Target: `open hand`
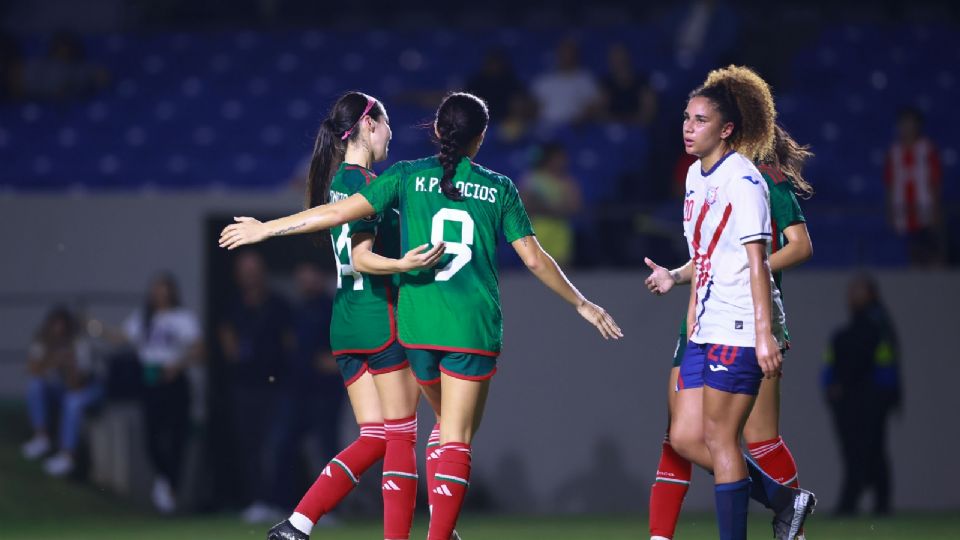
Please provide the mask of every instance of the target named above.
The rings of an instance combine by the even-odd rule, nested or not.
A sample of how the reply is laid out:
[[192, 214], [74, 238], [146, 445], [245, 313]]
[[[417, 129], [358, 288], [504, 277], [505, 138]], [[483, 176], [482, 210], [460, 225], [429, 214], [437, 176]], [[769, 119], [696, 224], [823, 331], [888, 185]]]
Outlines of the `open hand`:
[[605, 339], [619, 339], [623, 337], [623, 332], [612, 317], [601, 307], [587, 300], [583, 300], [577, 308], [578, 313], [585, 319], [596, 327]]
[[445, 243], [441, 242], [428, 250], [429, 244], [424, 244], [410, 250], [405, 254], [401, 261], [404, 271], [410, 271], [433, 267], [445, 253]]
[[256, 219], [251, 217], [234, 217], [236, 223], [227, 226], [222, 230], [219, 240], [219, 246], [226, 249], [231, 250], [241, 246], [260, 242], [267, 238], [267, 233], [266, 228], [263, 223]]
[[658, 265], [648, 258], [645, 258], [644, 261], [651, 270], [651, 274], [645, 279], [645, 284], [650, 292], [656, 295], [663, 295], [670, 291], [676, 282], [675, 282], [668, 269]]

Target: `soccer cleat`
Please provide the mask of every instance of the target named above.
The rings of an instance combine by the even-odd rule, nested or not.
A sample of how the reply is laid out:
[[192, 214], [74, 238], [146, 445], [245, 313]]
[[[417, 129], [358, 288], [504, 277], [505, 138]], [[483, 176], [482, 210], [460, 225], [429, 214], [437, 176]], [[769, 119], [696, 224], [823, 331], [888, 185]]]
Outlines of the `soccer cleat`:
[[772, 523], [774, 536], [778, 540], [798, 540], [798, 536], [808, 515], [813, 513], [817, 502], [815, 495], [811, 492], [803, 489], [797, 489], [793, 504], [786, 507], [775, 515]]
[[292, 525], [289, 520], [284, 520], [283, 522], [279, 523], [269, 530], [267, 537], [267, 540], [309, 540], [309, 535], [303, 533]]

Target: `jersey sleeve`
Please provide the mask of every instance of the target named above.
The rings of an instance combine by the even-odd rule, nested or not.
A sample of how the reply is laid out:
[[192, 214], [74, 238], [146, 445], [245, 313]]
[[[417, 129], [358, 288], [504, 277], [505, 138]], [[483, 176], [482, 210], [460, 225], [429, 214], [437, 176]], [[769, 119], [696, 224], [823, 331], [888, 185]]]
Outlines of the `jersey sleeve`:
[[501, 216], [501, 229], [507, 242], [511, 243], [518, 239], [535, 234], [529, 218], [515, 185], [508, 179], [506, 183]]
[[779, 229], [784, 229], [792, 225], [807, 222], [792, 187], [792, 184], [788, 182], [783, 182], [776, 185], [770, 186], [770, 205], [771, 217], [778, 225]]
[[400, 188], [401, 182], [404, 176], [404, 164], [401, 162], [390, 167], [374, 181], [363, 188], [358, 192], [374, 207], [377, 214], [381, 214], [387, 210], [399, 207]]
[[729, 181], [729, 197], [732, 207], [734, 231], [741, 244], [759, 241], [769, 242], [772, 236], [768, 196], [763, 179], [757, 174], [744, 174]]

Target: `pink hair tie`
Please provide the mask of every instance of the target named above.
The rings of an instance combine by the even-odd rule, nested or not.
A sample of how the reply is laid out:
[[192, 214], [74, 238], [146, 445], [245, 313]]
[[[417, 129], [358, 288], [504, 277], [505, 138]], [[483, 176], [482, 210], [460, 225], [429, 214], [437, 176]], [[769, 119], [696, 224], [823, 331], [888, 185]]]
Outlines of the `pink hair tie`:
[[353, 126], [344, 133], [341, 140], [346, 140], [352, 133], [364, 116], [368, 114], [376, 102], [376, 100], [368, 96], [367, 99], [367, 104], [363, 112]]

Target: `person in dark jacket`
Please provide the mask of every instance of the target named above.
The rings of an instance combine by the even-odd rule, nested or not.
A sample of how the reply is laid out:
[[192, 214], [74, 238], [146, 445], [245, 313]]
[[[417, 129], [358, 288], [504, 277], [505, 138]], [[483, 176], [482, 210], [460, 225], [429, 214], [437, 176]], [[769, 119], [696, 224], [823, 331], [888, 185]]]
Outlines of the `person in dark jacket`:
[[865, 491], [872, 489], [874, 496], [874, 514], [888, 514], [891, 509], [891, 474], [887, 448], [887, 424], [891, 414], [900, 410], [902, 401], [899, 364], [899, 346], [893, 323], [882, 303], [879, 289], [874, 279], [862, 273], [852, 279], [848, 288], [849, 321], [834, 333], [830, 343], [823, 372], [823, 385], [838, 436], [845, 470], [839, 503], [835, 512], [840, 515], [853, 515], [857, 513], [859, 500]]

